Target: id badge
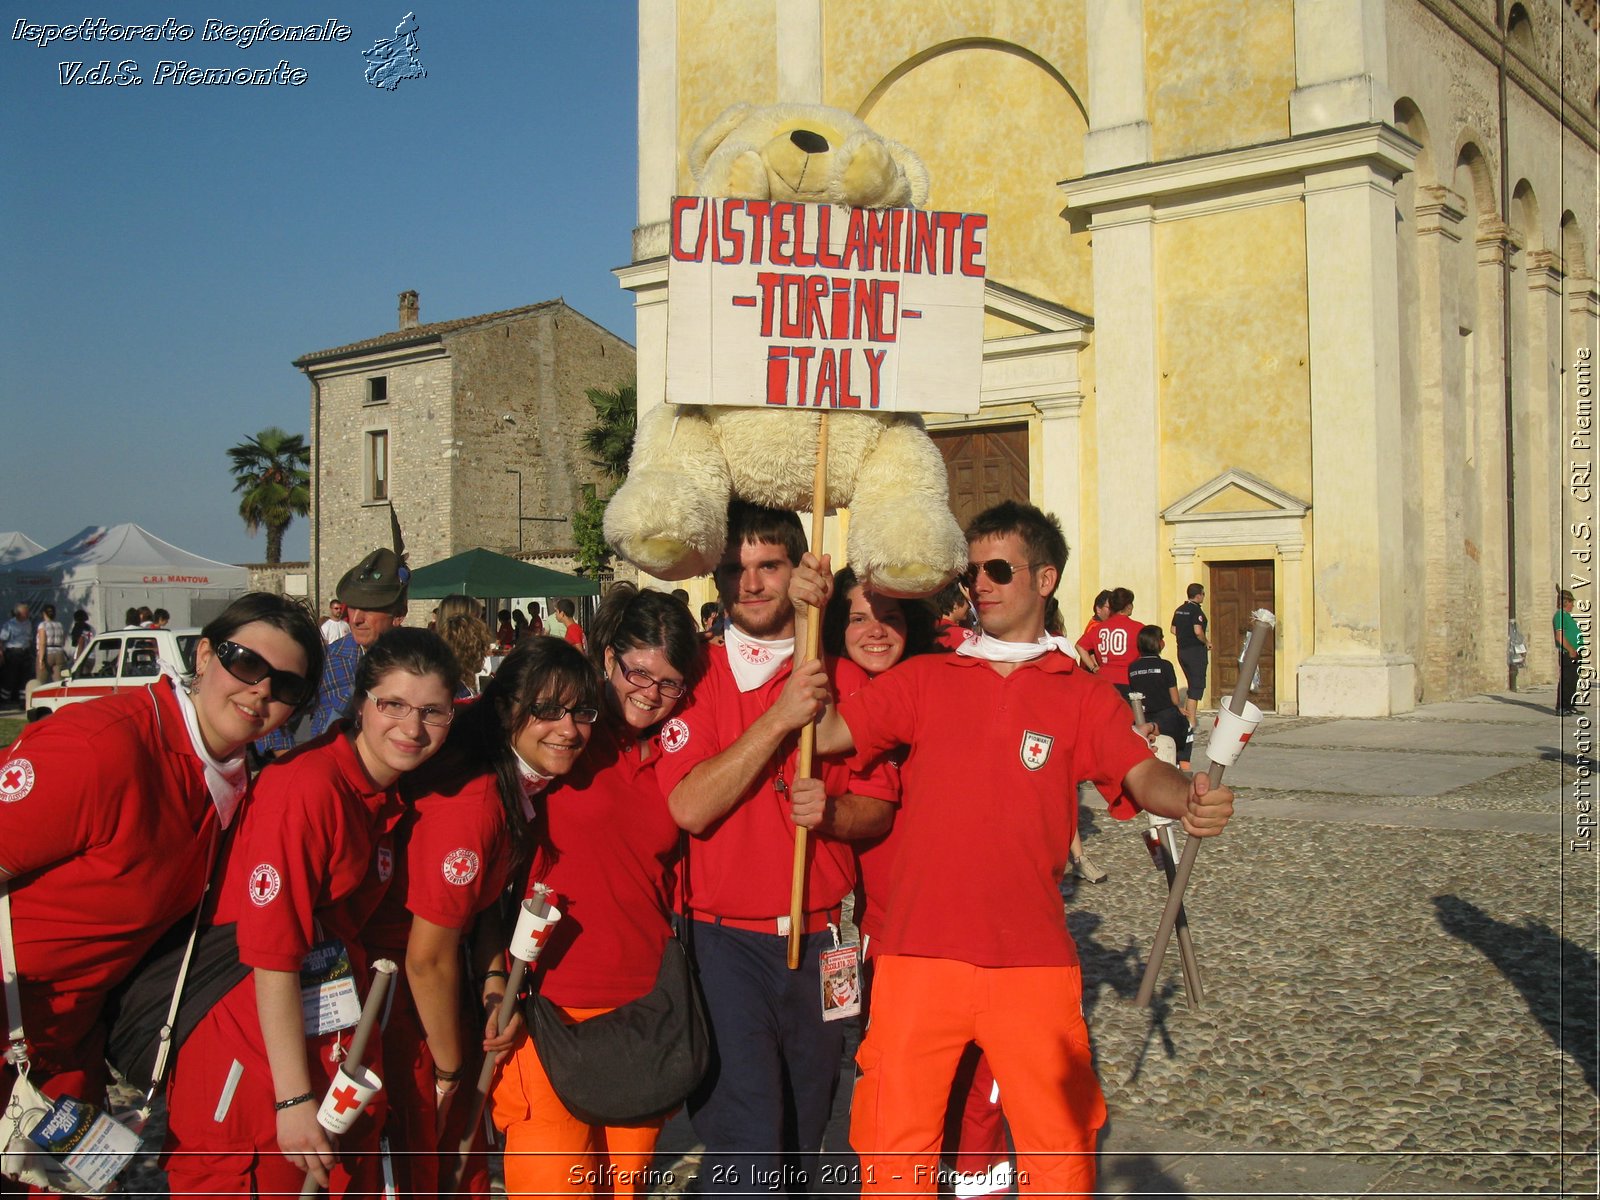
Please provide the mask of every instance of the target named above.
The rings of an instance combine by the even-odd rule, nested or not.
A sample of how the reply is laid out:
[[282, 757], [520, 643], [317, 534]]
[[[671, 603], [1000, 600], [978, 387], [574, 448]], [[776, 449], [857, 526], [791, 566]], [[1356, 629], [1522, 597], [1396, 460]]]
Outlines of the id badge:
[[54, 1157], [91, 1192], [104, 1194], [140, 1148], [140, 1135], [95, 1107], [71, 1096], [62, 1096], [28, 1133], [29, 1139]]
[[342, 941], [331, 939], [314, 945], [304, 957], [300, 972], [302, 1010], [305, 1028], [308, 1036], [319, 1036], [338, 1032], [356, 1025], [360, 1019], [361, 1009], [350, 959]]
[[822, 1017], [824, 1021], [838, 1020], [859, 1015], [861, 1008], [860, 968], [858, 946], [853, 944], [838, 946], [821, 951], [819, 957]]

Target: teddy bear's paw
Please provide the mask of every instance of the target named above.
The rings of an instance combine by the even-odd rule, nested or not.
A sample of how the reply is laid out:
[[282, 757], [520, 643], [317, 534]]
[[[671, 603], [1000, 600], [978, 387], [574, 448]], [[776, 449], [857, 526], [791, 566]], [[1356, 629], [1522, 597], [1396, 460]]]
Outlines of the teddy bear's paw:
[[726, 164], [727, 175], [719, 190], [725, 195], [745, 199], [770, 199], [772, 188], [767, 164], [758, 151], [752, 149], [739, 155]]
[[726, 533], [727, 486], [724, 479], [719, 486], [715, 471], [702, 472], [698, 477], [658, 468], [636, 470], [612, 497], [605, 511], [604, 532], [607, 542], [626, 560], [657, 578], [675, 580], [711, 572], [719, 560]]
[[966, 540], [946, 507], [926, 497], [882, 507], [872, 504], [863, 505], [852, 508], [848, 539], [848, 560], [870, 589], [901, 597], [919, 597], [936, 593], [967, 565]]
[[888, 207], [907, 204], [910, 197], [910, 190], [889, 149], [880, 140], [858, 136], [851, 139], [839, 154], [844, 161], [830, 189], [830, 199], [837, 203], [867, 207]]

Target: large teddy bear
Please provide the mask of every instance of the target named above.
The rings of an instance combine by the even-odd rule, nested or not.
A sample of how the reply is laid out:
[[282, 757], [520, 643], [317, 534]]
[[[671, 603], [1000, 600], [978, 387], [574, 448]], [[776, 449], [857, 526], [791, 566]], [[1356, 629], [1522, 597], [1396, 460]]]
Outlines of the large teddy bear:
[[[815, 412], [668, 403], [654, 408], [639, 421], [627, 479], [607, 505], [604, 534], [619, 555], [656, 577], [675, 580], [712, 572], [724, 551], [729, 494], [772, 508], [811, 510], [820, 414]], [[847, 560], [869, 588], [898, 596], [921, 596], [938, 590], [966, 565], [966, 542], [949, 508], [946, 466], [916, 415], [833, 411], [829, 423], [827, 499], [830, 506], [850, 507]], [[921, 162], [903, 146], [877, 134], [848, 112], [832, 107], [790, 104], [761, 107], [738, 105], [727, 110], [697, 139], [690, 151], [690, 166], [700, 195], [886, 208], [926, 203], [928, 176]]]

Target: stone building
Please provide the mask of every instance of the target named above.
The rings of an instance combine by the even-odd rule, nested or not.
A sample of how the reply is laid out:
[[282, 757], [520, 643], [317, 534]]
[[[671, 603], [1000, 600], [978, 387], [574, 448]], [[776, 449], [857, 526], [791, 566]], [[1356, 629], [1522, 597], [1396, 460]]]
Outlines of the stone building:
[[1216, 646], [1209, 697], [1231, 689], [1244, 614], [1265, 604], [1281, 619], [1260, 699], [1283, 712], [1378, 715], [1507, 683], [1507, 619], [1518, 620], [1533, 651], [1518, 684], [1554, 680], [1549, 624], [1555, 591], [1573, 563], [1574, 454], [1579, 378], [1596, 343], [1596, 21], [1594, 0], [1064, 0], [1006, 5], [983, 0], [658, 0], [640, 6], [638, 219], [633, 262], [618, 275], [636, 297], [640, 406], [662, 402], [666, 295], [664, 232], [670, 196], [693, 190], [685, 154], [697, 133], [731, 102], [817, 101], [845, 108], [921, 154], [932, 174], [931, 208], [989, 213], [989, 287], [980, 413], [928, 422], [948, 461], [957, 517], [1015, 495], [1058, 513], [1073, 551], [1061, 595], [1069, 620], [1083, 621], [1100, 587], [1131, 587], [1137, 618], [1164, 626], [1191, 581], [1206, 584]]
[[634, 347], [559, 300], [476, 316], [421, 325], [416, 292], [400, 294], [398, 329], [359, 342], [304, 355], [293, 363], [310, 378], [312, 465], [311, 587], [320, 609], [343, 573], [371, 549], [389, 544], [391, 503], [402, 525], [410, 564], [416, 568], [475, 547], [538, 558], [572, 554], [574, 543], [570, 517], [586, 486], [600, 481], [581, 440], [595, 419], [585, 389], [618, 387], [634, 381]]

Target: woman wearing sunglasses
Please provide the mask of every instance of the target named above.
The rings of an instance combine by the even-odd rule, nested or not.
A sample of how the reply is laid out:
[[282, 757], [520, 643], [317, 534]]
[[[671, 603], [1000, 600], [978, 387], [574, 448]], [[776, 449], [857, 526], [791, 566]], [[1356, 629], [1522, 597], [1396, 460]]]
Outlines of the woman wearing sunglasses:
[[[402, 824], [401, 870], [367, 932], [370, 952], [403, 963], [384, 1033], [390, 1115], [385, 1127], [400, 1195], [434, 1195], [442, 1164], [433, 1153], [443, 1145], [447, 1156], [458, 1144], [469, 1106], [455, 1104], [463, 1079], [469, 1088], [481, 1061], [482, 1013], [463, 1014], [462, 941], [474, 922], [502, 893], [510, 876], [532, 854], [537, 799], [553, 780], [569, 773], [583, 751], [599, 711], [601, 681], [583, 653], [560, 639], [536, 637], [516, 645], [477, 702], [459, 707], [443, 752], [401, 786], [409, 810]], [[495, 995], [503, 992], [505, 974], [494, 953], [502, 948], [489, 936], [473, 985], [491, 981]], [[479, 1172], [468, 1179], [465, 1194], [486, 1195], [487, 1179]]]
[[[215, 913], [216, 924], [235, 927], [240, 963], [252, 970], [205, 1014], [176, 1057], [169, 1095], [169, 1135], [163, 1160], [173, 1194], [296, 1194], [308, 1173], [335, 1195], [379, 1191], [378, 1132], [382, 1123], [383, 1093], [337, 1145], [317, 1121], [318, 1108], [350, 1039], [370, 977], [361, 934], [395, 871], [394, 830], [403, 812], [398, 780], [434, 755], [444, 742], [460, 675], [452, 652], [434, 633], [397, 627], [378, 638], [359, 661], [352, 697], [353, 716], [263, 771], [249, 812], [231, 846]], [[368, 1042], [367, 1065], [382, 1076], [378, 1037]]]
[[[679, 855], [680, 833], [655, 778], [662, 726], [686, 694], [699, 667], [701, 639], [686, 606], [664, 593], [618, 584], [607, 593], [590, 627], [590, 652], [604, 673], [603, 714], [584, 759], [552, 793], [529, 880], [548, 884], [562, 899], [563, 917], [540, 958], [539, 991], [572, 1022], [581, 1022], [647, 995], [653, 989], [670, 929], [672, 867]], [[502, 1066], [493, 1097], [494, 1121], [506, 1135], [505, 1184], [509, 1196], [610, 1194], [620, 1200], [645, 1194], [648, 1163], [665, 1118], [627, 1126], [593, 1125], [570, 1112], [556, 1095], [528, 1038]]]
[[7, 885], [33, 1083], [51, 1096], [70, 1095], [103, 1106], [106, 1075], [101, 1017], [105, 993], [125, 977], [163, 933], [195, 908], [206, 884], [213, 846], [235, 817], [247, 789], [245, 752], [250, 742], [282, 725], [311, 694], [322, 664], [322, 641], [302, 606], [278, 596], [252, 592], [237, 600], [204, 628], [197, 644], [194, 681], [187, 691], [170, 675], [133, 690], [69, 707], [25, 729], [0, 762], [0, 882]]

